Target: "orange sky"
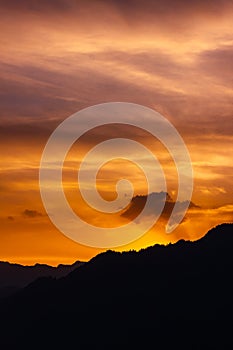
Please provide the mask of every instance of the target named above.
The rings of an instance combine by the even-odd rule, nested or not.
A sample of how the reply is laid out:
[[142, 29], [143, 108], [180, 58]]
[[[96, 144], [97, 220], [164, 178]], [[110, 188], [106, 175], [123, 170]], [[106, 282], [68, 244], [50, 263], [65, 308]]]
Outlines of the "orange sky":
[[[233, 83], [232, 79], [233, 63], [233, 10], [232, 1], [174, 1], [170, 0], [158, 1], [83, 1], [68, 0], [50, 1], [0, 1], [1, 10], [0, 31], [0, 66], [1, 70], [0, 91], [1, 168], [0, 175], [1, 209], [0, 260], [30, 264], [41, 262], [56, 265], [60, 263], [71, 263], [77, 260], [87, 260], [97, 254], [100, 250], [80, 245], [68, 239], [53, 226], [45, 212], [40, 196], [38, 179], [40, 158], [47, 139], [58, 124], [70, 115], [85, 107], [104, 102], [120, 101], [137, 103], [155, 109], [172, 122], [183, 138], [190, 152], [194, 171], [194, 188], [192, 201], [197, 206], [190, 209], [183, 223], [170, 235], [164, 233], [165, 216], [151, 231], [134, 243], [117, 249], [137, 249], [156, 243], [173, 242], [181, 238], [198, 239], [211, 227], [221, 222], [233, 222], [232, 181]], [[100, 129], [88, 135], [75, 145], [68, 155], [64, 170], [64, 185], [69, 202], [76, 211], [90, 220], [93, 216], [87, 208], [80, 210], [80, 198], [76, 186], [77, 167], [84, 153], [103, 138], [115, 136], [113, 131]], [[114, 196], [114, 182], [119, 177], [126, 176], [135, 184], [135, 194], [145, 194], [146, 189], [143, 176], [133, 168], [132, 164], [123, 164], [119, 161], [108, 164], [101, 170], [99, 188], [104, 196]], [[135, 133], [135, 139], [151, 146], [163, 166], [167, 181], [169, 194], [175, 201], [177, 188], [176, 171], [169, 155], [157, 142], [152, 147], [150, 137]], [[118, 217], [106, 221], [106, 217], [98, 216], [98, 225], [117, 222], [124, 219]], [[130, 131], [125, 129], [120, 133], [131, 136]]]

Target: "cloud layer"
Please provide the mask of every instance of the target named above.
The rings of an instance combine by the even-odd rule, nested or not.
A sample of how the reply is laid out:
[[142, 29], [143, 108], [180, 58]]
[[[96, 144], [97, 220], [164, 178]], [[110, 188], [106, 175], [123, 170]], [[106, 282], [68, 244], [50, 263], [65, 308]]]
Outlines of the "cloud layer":
[[[67, 241], [51, 224], [46, 216], [39, 213], [44, 213], [39, 191], [38, 176], [41, 156], [46, 140], [60, 122], [80, 109], [99, 103], [115, 101], [122, 101], [138, 103], [155, 109], [171, 121], [181, 134], [190, 152], [194, 170], [194, 183], [193, 202], [202, 208], [190, 207], [190, 214], [171, 240], [190, 237], [194, 238], [205, 232], [213, 225], [232, 218], [230, 213], [232, 200], [232, 125], [233, 105], [232, 73], [233, 67], [233, 5], [231, 0], [186, 1], [182, 0], [147, 1], [131, 0], [98, 0], [6, 1], [0, 0], [1, 11], [0, 30], [1, 35], [0, 46], [1, 53], [0, 62], [1, 75], [0, 86], [0, 108], [1, 155], [0, 190], [4, 205], [1, 217], [5, 234], [1, 236], [1, 255], [9, 259], [23, 255], [34, 261], [37, 256], [47, 259], [51, 255], [58, 260], [58, 256], [75, 260], [77, 256], [89, 258], [98, 252]], [[85, 152], [96, 143], [109, 136], [128, 135], [152, 148], [163, 166], [168, 182], [168, 190], [175, 199], [177, 188], [177, 180], [171, 158], [161, 146], [143, 133], [125, 130], [119, 126], [113, 130], [105, 129], [96, 130], [80, 140], [79, 148], [68, 155], [64, 171], [64, 182], [68, 199], [76, 208], [82, 206], [75, 189], [77, 178], [76, 168]], [[105, 196], [112, 196], [113, 183], [122, 170], [131, 172], [130, 179], [137, 184], [135, 196], [146, 193], [142, 177], [129, 166], [120, 164], [110, 164], [106, 174], [105, 187], [101, 182], [100, 189]], [[137, 243], [136, 247], [144, 246], [151, 243], [168, 241], [161, 231], [159, 235], [149, 234]], [[168, 200], [163, 215], [169, 214], [173, 204]], [[193, 220], [203, 222], [201, 229], [194, 225]], [[19, 243], [22, 239], [29, 243], [24, 246]], [[16, 243], [12, 248], [12, 234]], [[56, 236], [56, 248], [52, 247]], [[69, 245], [66, 251], [61, 247]], [[24, 220], [31, 217], [37, 220]], [[92, 218], [100, 223], [100, 219]], [[42, 231], [48, 233], [44, 237]], [[49, 249], [45, 248], [48, 241]], [[193, 226], [189, 225], [191, 218]]]

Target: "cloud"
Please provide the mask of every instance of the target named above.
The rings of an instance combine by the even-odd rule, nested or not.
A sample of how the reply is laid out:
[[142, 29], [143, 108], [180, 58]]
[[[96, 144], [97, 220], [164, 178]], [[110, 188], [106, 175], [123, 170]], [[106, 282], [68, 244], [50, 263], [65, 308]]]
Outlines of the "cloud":
[[9, 216], [6, 218], [10, 221], [14, 221], [14, 217], [13, 216]]
[[[160, 216], [160, 220], [167, 220], [170, 216], [174, 207], [175, 203], [169, 194], [165, 192], [158, 193], [152, 193], [148, 195], [141, 195], [133, 197], [128, 207], [121, 215], [131, 220], [135, 219], [135, 223], [137, 221], [136, 217], [138, 216], [144, 207], [149, 196], [153, 201], [153, 205], [149, 206], [145, 213], [145, 217], [158, 214], [158, 210], [163, 203], [164, 207]], [[184, 205], [185, 207], [187, 202], [178, 202], [178, 207], [181, 212], [183, 212]], [[195, 203], [190, 202], [189, 208], [200, 208], [194, 204]]]
[[79, 11], [83, 9], [90, 10], [96, 9], [100, 10], [107, 9], [110, 11], [115, 11], [129, 19], [133, 16], [139, 21], [145, 18], [146, 15], [149, 16], [155, 15], [156, 17], [181, 16], [187, 13], [194, 14], [196, 13], [205, 15], [207, 13], [211, 14], [216, 13], [216, 15], [225, 11], [232, 5], [231, 0], [194, 0], [190, 1], [182, 0], [160, 0], [156, 1], [152, 0], [146, 0], [142, 2], [141, 0], [111, 0], [106, 2], [105, 0], [88, 0], [90, 1], [82, 0], [49, 0], [51, 1], [43, 0], [20, 0], [22, 1], [14, 0], [7, 0], [9, 1], [0, 0], [0, 4], [2, 8], [12, 11], [23, 11], [48, 14], [50, 15], [54, 13], [65, 13], [69, 12], [75, 14], [79, 14]]
[[[0, 29], [3, 34], [0, 46], [1, 56], [0, 62], [1, 78], [0, 89], [1, 147], [8, 150], [3, 156], [0, 177], [5, 222], [12, 229], [11, 219], [6, 219], [9, 213], [21, 213], [22, 229], [23, 235], [35, 221], [38, 232], [45, 232], [44, 226], [46, 220], [39, 219], [43, 213], [38, 183], [39, 162], [46, 140], [58, 124], [68, 116], [83, 108], [99, 103], [117, 101], [133, 102], [153, 108], [169, 119], [181, 134], [190, 152], [194, 167], [194, 202], [200, 204], [200, 209], [192, 205], [180, 230], [177, 234], [177, 239], [183, 236], [184, 225], [195, 238], [203, 224], [203, 231], [210, 224], [216, 224], [221, 220], [227, 221], [231, 215], [229, 207], [216, 210], [203, 208], [231, 204], [231, 154], [229, 146], [232, 141], [232, 40], [232, 1], [222, 0], [157, 0], [88, 0], [20, 0], [0, 0], [1, 16]], [[81, 145], [72, 159], [74, 164], [65, 164], [66, 185], [73, 189], [77, 182], [76, 163], [87, 148], [109, 136], [126, 135], [152, 146], [152, 142], [142, 133], [128, 130], [117, 125], [112, 132], [107, 127], [93, 131], [80, 141]], [[153, 150], [164, 167], [169, 193], [176, 188], [176, 179], [171, 170], [170, 157], [153, 144]], [[135, 196], [121, 220], [127, 221], [141, 210], [147, 198]], [[174, 200], [165, 197], [165, 206], [161, 216], [164, 224], [170, 215], [174, 206]], [[117, 166], [110, 168], [107, 179], [120, 178], [121, 174]], [[75, 205], [83, 202], [73, 200], [74, 191], [70, 190], [70, 202]], [[145, 193], [142, 188], [136, 188], [135, 193]], [[146, 215], [151, 215], [155, 208], [149, 208]], [[38, 210], [30, 209], [33, 202]], [[155, 243], [155, 236], [153, 232], [151, 243]], [[109, 220], [98, 216], [99, 221]], [[191, 231], [188, 226], [190, 221], [193, 227]], [[12, 249], [10, 241], [10, 256]]]
[[233, 70], [233, 50], [232, 45], [225, 45], [211, 50], [207, 50], [200, 53], [198, 59], [198, 67], [204, 74], [216, 79], [219, 85], [220, 83], [224, 86], [232, 88], [233, 82], [232, 72]]
[[[55, 56], [51, 59], [44, 59], [42, 66], [38, 66], [38, 61], [33, 58], [31, 64], [11, 64], [0, 63], [5, 76], [1, 83], [1, 91], [0, 98], [3, 121], [13, 124], [11, 116], [14, 115], [14, 120], [35, 125], [36, 131], [44, 127], [41, 122], [46, 120], [46, 129], [49, 121], [54, 122], [50, 129], [58, 121], [83, 108], [98, 103], [113, 101], [123, 101], [134, 102], [154, 108], [175, 122], [178, 127], [186, 133], [190, 132], [199, 134], [204, 129], [217, 134], [229, 134], [231, 119], [232, 103], [232, 96], [224, 89], [232, 83], [231, 75], [232, 67], [232, 52], [229, 48], [212, 50], [205, 50], [195, 56], [194, 62], [188, 63], [181, 57], [177, 60], [175, 56], [163, 52], [162, 48], [156, 50], [151, 48], [146, 51], [120, 50], [110, 48], [99, 52], [87, 53], [64, 53], [62, 57]], [[68, 68], [63, 67], [65, 61]]]
[[29, 218], [34, 218], [41, 217], [44, 215], [36, 210], [33, 210], [25, 209], [22, 214], [24, 215], [22, 216]]
[[232, 223], [233, 221], [233, 205], [231, 204], [225, 204], [227, 205], [223, 205], [213, 208], [191, 208], [189, 212], [187, 217], [191, 226], [196, 227], [196, 230], [192, 230], [195, 236], [195, 232], [198, 232], [198, 228], [203, 226], [210, 227], [220, 223], [228, 223], [226, 222]]
[[0, 4], [1, 8], [6, 10], [13, 11], [22, 11], [22, 10], [30, 12], [36, 12], [41, 13], [39, 12], [51, 13], [55, 11], [56, 12], [63, 12], [67, 10], [71, 9], [75, 2], [74, 0], [49, 0], [51, 1], [43, 0], [25, 0], [19, 1], [15, 0], [3, 1], [5, 0], [0, 0]]

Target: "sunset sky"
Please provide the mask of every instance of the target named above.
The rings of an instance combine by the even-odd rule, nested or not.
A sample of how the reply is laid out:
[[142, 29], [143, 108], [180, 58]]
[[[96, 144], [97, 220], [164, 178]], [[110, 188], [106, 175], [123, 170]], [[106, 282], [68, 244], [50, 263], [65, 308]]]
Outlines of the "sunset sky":
[[[166, 207], [157, 225], [136, 242], [115, 249], [119, 250], [138, 249], [154, 244], [174, 242], [180, 239], [197, 240], [216, 224], [233, 221], [232, 160], [233, 146], [233, 2], [225, 0], [190, 1], [182, 0], [148, 0], [144, 1], [134, 0], [92, 0], [88, 1], [68, 0], [37, 1], [33, 0], [0, 0], [0, 65], [1, 69], [0, 90], [0, 132], [1, 154], [0, 177], [1, 209], [0, 260], [25, 264], [46, 263], [54, 265], [89, 259], [103, 250], [81, 245], [64, 236], [51, 222], [42, 204], [39, 187], [39, 169], [42, 152], [49, 136], [60, 123], [72, 114], [86, 107], [106, 102], [128, 102], [140, 104], [156, 110], [169, 120], [180, 133], [190, 153], [194, 174], [194, 187], [191, 206], [182, 224], [171, 234], [166, 234], [164, 229], [169, 211]], [[169, 197], [168, 206], [175, 201], [177, 193], [177, 175], [170, 155], [158, 142], [151, 140], [151, 136], [139, 130], [132, 130], [118, 126], [113, 130], [103, 127], [88, 133], [71, 148], [64, 165], [64, 188], [71, 207], [87, 220], [98, 225], [110, 227], [129, 219], [130, 215], [94, 215], [81, 199], [77, 187], [77, 168], [86, 152], [96, 144], [110, 137], [130, 137], [151, 148], [160, 161], [166, 175]], [[134, 185], [135, 196], [140, 195], [146, 196], [146, 186], [142, 172], [131, 163], [120, 159], [105, 164], [99, 173], [98, 188], [104, 197], [110, 199], [116, 194], [114, 185], [119, 178], [126, 176]]]

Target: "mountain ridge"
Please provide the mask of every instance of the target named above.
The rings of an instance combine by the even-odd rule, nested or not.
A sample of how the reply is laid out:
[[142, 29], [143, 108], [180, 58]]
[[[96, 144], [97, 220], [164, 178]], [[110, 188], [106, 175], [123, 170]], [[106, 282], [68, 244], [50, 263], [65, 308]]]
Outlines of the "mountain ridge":
[[14, 292], [30, 283], [34, 280], [40, 277], [47, 276], [51, 276], [55, 278], [59, 278], [67, 274], [76, 268], [77, 268], [83, 264], [83, 262], [77, 261], [70, 265], [66, 265], [60, 264], [56, 267], [51, 266], [46, 264], [41, 264], [37, 263], [33, 265], [23, 265], [15, 263], [11, 263], [6, 261], [0, 261], [0, 297], [3, 297], [13, 293]]
[[[148, 339], [154, 340], [153, 334], [156, 334], [156, 340], [160, 338], [166, 323], [166, 332], [173, 332], [179, 323], [214, 324], [218, 329], [219, 335], [222, 326], [233, 324], [233, 286], [232, 282], [233, 260], [232, 250], [233, 246], [233, 224], [222, 224], [212, 229], [203, 237], [196, 241], [185, 241], [181, 240], [176, 243], [162, 246], [158, 245], [143, 249], [139, 252], [133, 251], [119, 253], [111, 250], [101, 253], [65, 276], [58, 279], [52, 278], [42, 278], [35, 281], [17, 293], [0, 301], [1, 315], [1, 325], [6, 343], [12, 345], [25, 344], [25, 338], [29, 343], [36, 339], [41, 346], [50, 344], [54, 346], [78, 343], [82, 345], [111, 344], [132, 344], [135, 340], [144, 342]], [[200, 336], [198, 332], [193, 335], [191, 349], [223, 349], [232, 348], [233, 338], [229, 335], [219, 339]], [[173, 340], [165, 337], [162, 342], [168, 341], [169, 347], [173, 344]], [[14, 333], [14, 339], [9, 339], [9, 334]]]

